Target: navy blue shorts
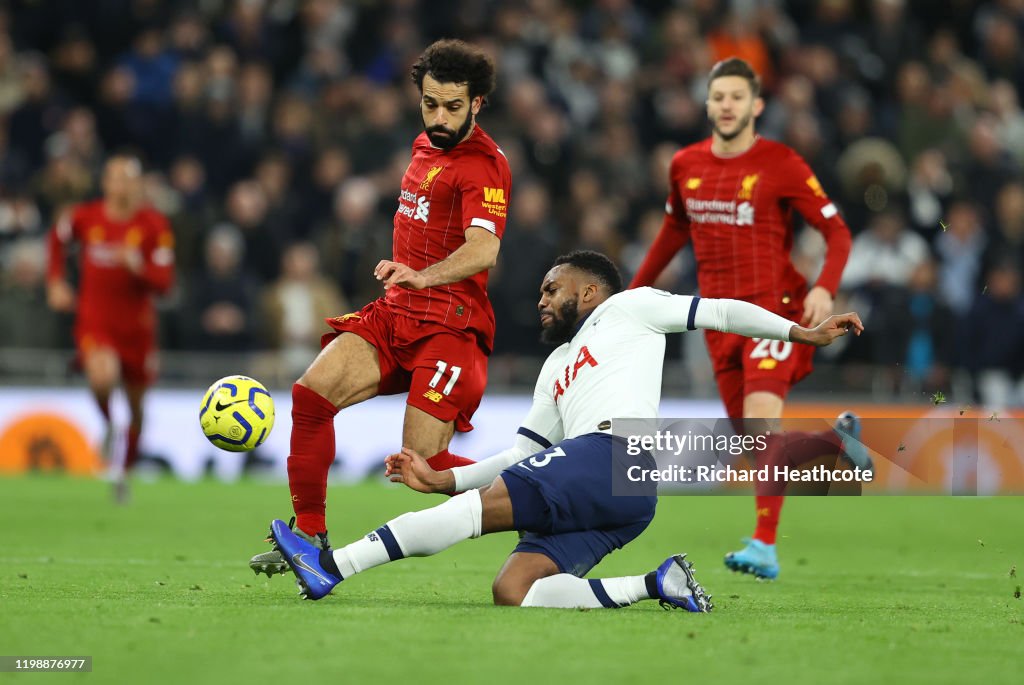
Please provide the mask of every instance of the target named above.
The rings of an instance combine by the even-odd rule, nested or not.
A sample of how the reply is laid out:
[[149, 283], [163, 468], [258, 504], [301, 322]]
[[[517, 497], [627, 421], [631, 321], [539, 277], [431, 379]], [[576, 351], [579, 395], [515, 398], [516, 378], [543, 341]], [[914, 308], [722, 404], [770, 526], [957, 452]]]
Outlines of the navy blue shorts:
[[610, 552], [623, 546], [638, 536], [653, 520], [657, 500], [656, 496], [612, 496], [612, 436], [602, 433], [591, 433], [559, 443], [504, 470], [501, 475], [511, 499], [515, 529], [522, 533], [520, 542], [514, 551], [544, 554], [553, 560], [561, 572], [582, 577]]

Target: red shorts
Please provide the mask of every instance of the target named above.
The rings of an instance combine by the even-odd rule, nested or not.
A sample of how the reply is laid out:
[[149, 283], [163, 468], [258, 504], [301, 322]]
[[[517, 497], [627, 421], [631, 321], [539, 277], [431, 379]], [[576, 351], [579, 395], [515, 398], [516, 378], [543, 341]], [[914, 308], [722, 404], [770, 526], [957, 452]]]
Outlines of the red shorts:
[[[792, 387], [813, 370], [814, 346], [764, 339], [757, 340], [730, 333], [724, 333], [708, 330], [705, 334], [720, 395], [730, 418], [742, 418], [744, 397], [754, 392], [768, 392], [785, 398]], [[802, 296], [795, 299], [801, 306], [776, 313], [797, 323], [802, 314]]]
[[377, 349], [381, 376], [377, 394], [388, 395], [409, 392], [407, 403], [442, 421], [454, 421], [457, 432], [472, 431], [471, 420], [480, 403], [486, 385], [488, 354], [480, 345], [474, 332], [456, 330], [431, 322], [418, 321], [394, 312], [385, 299], [381, 298], [370, 303], [358, 312], [326, 320], [335, 332], [323, 335], [321, 343], [325, 346], [342, 333], [349, 332], [357, 334]]
[[93, 330], [76, 330], [75, 334], [77, 353], [74, 363], [79, 369], [83, 366], [85, 358], [91, 350], [101, 347], [111, 347], [119, 358], [121, 377], [125, 384], [149, 386], [155, 381], [158, 374], [159, 365], [158, 352], [150, 334], [143, 333], [126, 338], [112, 335], [108, 332]]

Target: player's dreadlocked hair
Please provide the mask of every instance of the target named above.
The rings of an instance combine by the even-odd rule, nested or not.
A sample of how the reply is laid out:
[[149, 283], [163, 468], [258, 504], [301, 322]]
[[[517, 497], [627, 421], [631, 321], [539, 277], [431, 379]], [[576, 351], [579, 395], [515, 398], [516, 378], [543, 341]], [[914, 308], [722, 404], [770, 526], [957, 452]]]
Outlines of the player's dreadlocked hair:
[[620, 273], [614, 263], [605, 255], [595, 251], [587, 250], [577, 250], [557, 257], [553, 266], [568, 264], [595, 277], [614, 294], [620, 292], [622, 288], [622, 281]]
[[443, 39], [433, 43], [422, 53], [412, 68], [411, 73], [412, 80], [422, 92], [424, 76], [428, 73], [440, 83], [468, 84], [470, 100], [481, 95], [485, 100], [495, 87], [495, 66], [490, 57], [480, 49], [456, 39]]
[[761, 88], [760, 79], [749, 63], [739, 58], [731, 57], [716, 63], [711, 70], [708, 79], [709, 86], [715, 79], [728, 76], [736, 76], [741, 77], [747, 80], [751, 88], [754, 99], [759, 97]]

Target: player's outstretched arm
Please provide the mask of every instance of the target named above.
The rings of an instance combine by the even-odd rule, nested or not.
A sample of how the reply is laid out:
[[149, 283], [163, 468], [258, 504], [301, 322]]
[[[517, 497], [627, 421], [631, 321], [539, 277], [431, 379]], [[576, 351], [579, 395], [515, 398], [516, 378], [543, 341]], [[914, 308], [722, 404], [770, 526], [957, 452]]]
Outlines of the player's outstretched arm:
[[380, 261], [373, 272], [376, 278], [383, 283], [385, 290], [395, 286], [417, 290], [454, 283], [494, 267], [500, 247], [500, 239], [488, 230], [477, 227], [469, 227], [465, 232], [466, 242], [446, 258], [417, 272], [407, 265], [388, 260]]
[[794, 325], [790, 332], [790, 341], [819, 346], [827, 346], [836, 339], [852, 332], [858, 336], [863, 332], [864, 327], [857, 313], [852, 312], [847, 314], [832, 315], [814, 328], [806, 328]]
[[450, 469], [439, 471], [434, 470], [420, 454], [410, 448], [404, 446], [400, 453], [390, 455], [385, 459], [386, 475], [393, 482], [402, 482], [412, 489], [427, 493], [440, 493], [453, 492], [455, 488], [455, 478]]

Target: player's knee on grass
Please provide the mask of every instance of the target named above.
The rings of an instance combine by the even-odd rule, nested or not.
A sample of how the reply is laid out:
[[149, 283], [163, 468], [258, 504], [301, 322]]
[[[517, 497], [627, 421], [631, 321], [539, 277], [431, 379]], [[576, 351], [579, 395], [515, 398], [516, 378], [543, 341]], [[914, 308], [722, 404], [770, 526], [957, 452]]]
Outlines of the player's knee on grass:
[[492, 595], [495, 606], [520, 606], [536, 580], [560, 573], [555, 562], [543, 554], [522, 552], [518, 552], [510, 555], [492, 583]]

